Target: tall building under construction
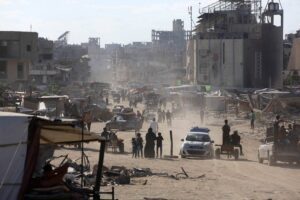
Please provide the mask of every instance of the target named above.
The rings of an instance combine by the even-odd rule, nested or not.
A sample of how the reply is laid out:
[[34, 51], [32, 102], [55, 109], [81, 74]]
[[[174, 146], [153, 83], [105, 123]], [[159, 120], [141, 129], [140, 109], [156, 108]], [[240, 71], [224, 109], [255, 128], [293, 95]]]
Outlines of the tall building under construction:
[[262, 88], [267, 87], [278, 88], [282, 88], [283, 46], [283, 10], [280, 3], [273, 0], [269, 0], [264, 8], [260, 0], [219, 0], [219, 1], [204, 8], [200, 15], [192, 38], [188, 44], [187, 69], [188, 77], [197, 84], [205, 84], [228, 88]]

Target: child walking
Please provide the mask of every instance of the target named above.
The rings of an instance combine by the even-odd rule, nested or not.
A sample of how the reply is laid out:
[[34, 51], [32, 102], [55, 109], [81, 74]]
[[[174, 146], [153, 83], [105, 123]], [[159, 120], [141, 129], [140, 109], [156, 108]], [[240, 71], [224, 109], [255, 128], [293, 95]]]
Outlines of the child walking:
[[137, 156], [143, 158], [143, 138], [141, 137], [141, 133], [137, 133], [136, 141], [137, 145]]
[[157, 153], [156, 157], [158, 158], [159, 151], [160, 149], [160, 158], [162, 158], [162, 141], [164, 140], [160, 132], [159, 132], [157, 137], [156, 140], [156, 148], [157, 146], [156, 151], [156, 155]]
[[132, 159], [133, 157], [137, 158], [137, 143], [136, 138], [132, 138]]

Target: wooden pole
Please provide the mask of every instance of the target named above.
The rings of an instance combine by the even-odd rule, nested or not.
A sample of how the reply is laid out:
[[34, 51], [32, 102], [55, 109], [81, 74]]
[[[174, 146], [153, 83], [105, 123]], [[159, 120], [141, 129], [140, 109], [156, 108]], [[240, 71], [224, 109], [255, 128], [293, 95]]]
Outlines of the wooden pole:
[[173, 139], [172, 130], [170, 130], [170, 139], [171, 143], [170, 154], [171, 158], [173, 155]]
[[100, 151], [99, 153], [98, 166], [96, 178], [96, 181], [94, 189], [94, 198], [95, 200], [99, 200], [100, 198], [100, 187], [102, 176], [102, 172], [104, 160], [104, 156], [105, 150], [106, 141], [102, 140], [99, 142], [101, 142]]

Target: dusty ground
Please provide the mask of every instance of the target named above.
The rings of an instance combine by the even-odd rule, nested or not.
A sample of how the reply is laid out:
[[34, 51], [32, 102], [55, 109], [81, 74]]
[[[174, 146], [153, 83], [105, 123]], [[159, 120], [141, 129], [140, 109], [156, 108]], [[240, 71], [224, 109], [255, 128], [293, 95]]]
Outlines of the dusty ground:
[[[242, 141], [245, 151], [245, 156], [238, 161], [234, 161], [223, 156], [221, 160], [211, 159], [182, 159], [180, 158], [171, 160], [157, 159], [136, 159], [131, 157], [131, 153], [122, 155], [118, 154], [106, 153], [104, 164], [107, 166], [118, 165], [130, 168], [134, 167], [149, 168], [154, 172], [160, 173], [165, 172], [169, 174], [175, 174], [181, 171], [180, 167], [184, 167], [190, 177], [197, 177], [205, 174], [205, 177], [198, 179], [188, 179], [176, 180], [168, 178], [155, 176], [143, 178], [138, 178], [134, 179], [135, 184], [120, 186], [115, 186], [116, 196], [119, 199], [131, 199], [158, 198], [186, 200], [193, 199], [235, 199], [239, 200], [244, 199], [262, 199], [295, 200], [300, 199], [300, 168], [296, 166], [291, 166], [287, 164], [282, 164], [272, 167], [265, 164], [259, 164], [257, 161], [257, 149], [260, 143], [259, 141], [262, 137], [262, 129], [256, 129], [253, 133], [249, 127], [249, 122], [245, 120], [229, 117], [232, 130], [239, 130], [241, 133]], [[165, 138], [164, 143], [164, 155], [170, 155], [169, 129], [173, 129], [174, 145], [174, 152], [177, 156], [181, 143], [180, 139], [184, 138], [187, 131], [194, 125], [199, 125], [199, 119], [197, 113], [189, 112], [189, 115], [181, 119], [174, 119], [172, 128], [168, 128], [165, 124], [160, 124], [159, 128]], [[223, 118], [219, 117], [210, 117], [206, 122], [206, 126], [211, 129], [211, 136], [215, 143], [220, 143], [221, 139], [221, 127], [223, 124]], [[91, 143], [86, 145], [86, 152], [90, 159], [92, 164], [95, 164], [98, 158], [99, 143]], [[118, 137], [125, 139], [125, 149], [127, 153], [131, 151], [130, 139], [134, 136], [134, 132], [118, 132]], [[101, 132], [104, 123], [95, 123], [91, 125], [94, 132]], [[69, 153], [75, 157], [79, 157], [79, 152], [60, 149], [57, 154]], [[149, 124], [145, 122], [142, 133], [144, 137]], [[109, 186], [103, 188], [100, 190], [110, 190]], [[141, 184], [144, 180], [148, 180], [146, 185]]]

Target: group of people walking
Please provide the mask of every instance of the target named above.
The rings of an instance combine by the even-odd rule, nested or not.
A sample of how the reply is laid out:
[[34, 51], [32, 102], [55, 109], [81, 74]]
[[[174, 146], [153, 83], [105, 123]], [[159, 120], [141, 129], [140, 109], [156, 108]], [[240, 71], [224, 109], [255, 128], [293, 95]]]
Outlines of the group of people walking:
[[[156, 135], [153, 131], [152, 128], [149, 128], [147, 134], [146, 132], [145, 141], [146, 139], [145, 148], [144, 145], [144, 141], [140, 133], [137, 133], [135, 138], [132, 138], [132, 157], [135, 158], [140, 158], [138, 157], [144, 158], [142, 157], [149, 158], [155, 158], [155, 142], [156, 144], [156, 157], [162, 157], [162, 150], [163, 152], [162, 146], [163, 140], [164, 140], [161, 133], [160, 132]], [[144, 153], [143, 151], [144, 149]]]
[[157, 113], [158, 117], [158, 122], [161, 123], [165, 123], [166, 120], [168, 126], [172, 126], [172, 113], [168, 110], [165, 112], [164, 110], [160, 110], [160, 108]]
[[[161, 133], [157, 131], [159, 130], [159, 128], [155, 118], [154, 117], [146, 134], [145, 137], [146, 142], [144, 148], [144, 144], [143, 138], [142, 138], [140, 133], [137, 133], [135, 138], [132, 138], [132, 157], [136, 157], [134, 158], [140, 157], [151, 158], [155, 158], [155, 145], [156, 147], [156, 157], [162, 157], [162, 150], [163, 152], [162, 146], [164, 138], [163, 138]], [[143, 155], [143, 151], [144, 149], [144, 153]]]

